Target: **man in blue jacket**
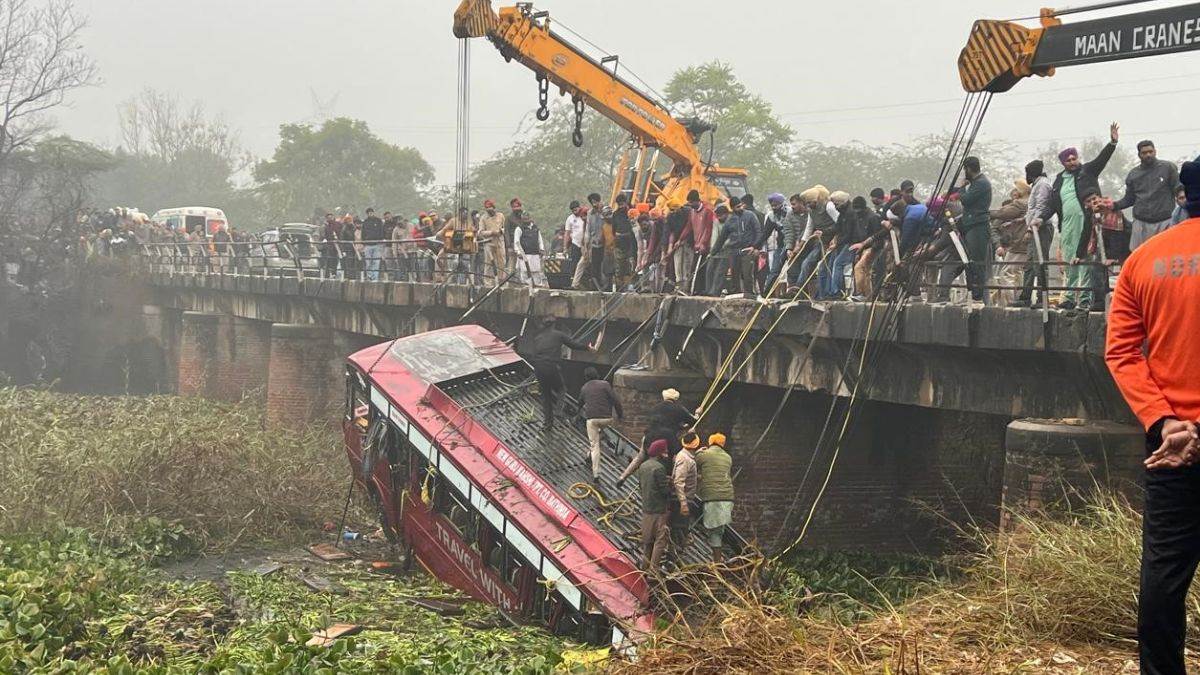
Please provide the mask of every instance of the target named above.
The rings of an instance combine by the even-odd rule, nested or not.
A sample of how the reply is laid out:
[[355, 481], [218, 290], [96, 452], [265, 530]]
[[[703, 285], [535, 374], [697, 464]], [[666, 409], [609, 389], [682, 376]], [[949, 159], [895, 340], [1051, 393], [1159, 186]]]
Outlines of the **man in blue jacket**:
[[735, 292], [755, 293], [754, 265], [757, 261], [757, 252], [754, 247], [758, 235], [752, 213], [731, 213], [726, 204], [719, 204], [715, 210], [720, 230], [710, 256], [707, 290], [709, 296], [719, 296], [724, 286], [726, 271], [732, 269]]

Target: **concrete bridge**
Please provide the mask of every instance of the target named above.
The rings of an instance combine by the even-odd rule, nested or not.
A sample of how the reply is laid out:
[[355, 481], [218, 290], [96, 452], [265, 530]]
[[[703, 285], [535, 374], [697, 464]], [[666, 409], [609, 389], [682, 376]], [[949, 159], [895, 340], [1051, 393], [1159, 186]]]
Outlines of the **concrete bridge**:
[[[459, 323], [463, 315], [503, 336], [517, 335], [523, 322], [554, 314], [569, 332], [604, 316], [600, 353], [575, 353], [563, 369], [569, 383], [577, 385], [585, 360], [619, 368], [613, 380], [629, 412], [624, 431], [637, 437], [644, 426], [644, 413], [667, 385], [680, 390], [691, 405], [699, 401], [756, 310], [759, 316], [732, 363], [744, 363], [702, 427], [727, 432], [740, 467], [737, 515], [743, 529], [767, 543], [788, 541], [813, 510], [807, 543], [890, 550], [932, 547], [944, 542], [946, 522], [998, 522], [1005, 491], [1013, 504], [1051, 502], [1069, 475], [1128, 483], [1135, 477], [1141, 439], [1103, 364], [1104, 315], [1051, 312], [1047, 323], [1038, 311], [910, 303], [901, 307], [843, 302], [787, 304], [754, 300], [623, 295], [506, 287], [481, 300], [485, 290], [466, 286], [158, 272], [92, 277], [80, 287], [70, 373], [109, 390], [164, 391], [222, 399], [249, 397], [265, 405], [269, 419], [285, 423], [325, 416], [342, 401], [342, 360], [346, 354], [381, 340]], [[1014, 432], [1009, 423], [1021, 418], [1076, 418], [1084, 422]], [[868, 347], [863, 379], [857, 378], [864, 345]], [[827, 472], [830, 486], [811, 509]], [[1028, 450], [1031, 442], [1051, 450]], [[841, 424], [853, 407], [844, 435]]]

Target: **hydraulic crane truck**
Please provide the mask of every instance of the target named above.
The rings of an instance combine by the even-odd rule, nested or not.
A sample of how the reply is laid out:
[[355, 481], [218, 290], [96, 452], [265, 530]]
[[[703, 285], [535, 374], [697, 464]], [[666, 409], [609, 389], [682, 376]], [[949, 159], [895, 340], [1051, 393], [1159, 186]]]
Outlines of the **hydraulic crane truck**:
[[[550, 83], [573, 98], [575, 117], [574, 144], [582, 145], [581, 119], [586, 104], [629, 132], [633, 140], [621, 157], [609, 202], [620, 193], [628, 194], [631, 203], [650, 202], [664, 203], [674, 197], [685, 202], [688, 191], [695, 189], [708, 204], [747, 193], [747, 172], [743, 169], [720, 167], [703, 160], [697, 142], [704, 133], [713, 131], [713, 126], [697, 119], [675, 119], [665, 106], [618, 74], [615, 55], [596, 60], [552, 30], [548, 11], [535, 11], [531, 3], [520, 3], [494, 11], [489, 0], [463, 0], [454, 14], [453, 31], [458, 39], [487, 37], [506, 60], [516, 60], [534, 72], [538, 83], [539, 100], [538, 119], [548, 119], [547, 94]], [[661, 178], [657, 173], [657, 164], [664, 154], [673, 164]]]

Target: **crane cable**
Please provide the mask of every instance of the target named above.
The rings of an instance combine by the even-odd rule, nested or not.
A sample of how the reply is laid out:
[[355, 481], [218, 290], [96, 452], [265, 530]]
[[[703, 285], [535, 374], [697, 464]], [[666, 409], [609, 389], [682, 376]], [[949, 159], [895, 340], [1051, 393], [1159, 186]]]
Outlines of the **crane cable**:
[[[1064, 16], [1070, 14], [1080, 13], [1147, 3], [1156, 0], [1108, 0], [1110, 1], [1075, 7], [1068, 7], [1052, 10], [1051, 15], [1055, 17]], [[1020, 17], [1007, 20], [1009, 21], [1015, 21], [1036, 20], [1044, 17], [1040, 16]]]
[[[760, 300], [751, 316], [723, 360], [700, 404], [693, 427], [696, 427], [728, 389], [737, 375], [748, 364], [751, 357], [765, 342], [787, 313], [799, 300], [806, 286], [816, 275], [826, 260], [828, 250], [822, 249], [820, 258], [808, 277], [799, 282], [799, 290], [783, 306], [779, 314], [761, 338], [757, 340], [740, 364], [735, 368], [731, 369], [733, 362], [746, 339], [752, 331], [763, 309], [767, 304], [764, 300]], [[768, 297], [773, 294], [781, 282], [786, 282], [791, 266], [799, 261], [806, 248], [802, 247], [789, 255], [775, 281], [767, 291]], [[728, 371], [729, 380], [721, 385]], [[809, 241], [816, 236], [811, 235]]]
[[[829, 485], [858, 397], [859, 389], [869, 390], [876, 363], [886, 343], [894, 338], [900, 314], [899, 308], [903, 306], [909, 295], [908, 289], [913, 285], [901, 284], [896, 290], [896, 295], [887, 305], [879, 339], [872, 340], [872, 327], [876, 307], [873, 300], [865, 331], [856, 337], [855, 342], [862, 342], [856, 377], [825, 474], [796, 538], [772, 559], [778, 560], [800, 544], [806, 535], [821, 501]], [[943, 189], [956, 183], [962, 169], [962, 161], [969, 154], [990, 104], [991, 93], [981, 93], [967, 96], [932, 195], [939, 196]], [[838, 402], [835, 394], [831, 402], [829, 415], [815, 445], [808, 469], [795, 494], [779, 530], [780, 536], [785, 531], [802, 494], [810, 471], [815, 464]], [[847, 363], [842, 372], [843, 382], [855, 350], [853, 344], [847, 355]], [[915, 249], [907, 255], [901, 264], [914, 262], [917, 257]], [[869, 359], [866, 354], [872, 342], [876, 343]], [[942, 214], [935, 214], [934, 223], [940, 223]]]
[[468, 197], [468, 186], [470, 177], [469, 154], [470, 128], [470, 42], [468, 38], [459, 38], [456, 127], [455, 207], [455, 219], [462, 209], [466, 208]]
[[[953, 185], [961, 168], [961, 160], [955, 160], [960, 154], [965, 157], [974, 141], [990, 100], [990, 93], [985, 96], [968, 95], [960, 119], [960, 124], [953, 138], [933, 193], [937, 196], [947, 184], [947, 177], [953, 175], [949, 183]], [[825, 477], [814, 499], [796, 540], [774, 558], [780, 558], [801, 542], [808, 531], [817, 507], [829, 484], [854, 407], [864, 372], [874, 373], [874, 367], [887, 337], [879, 342], [868, 366], [866, 355], [870, 340], [874, 310], [873, 306], [866, 332], [855, 339], [863, 341], [857, 376]], [[835, 397], [830, 406], [830, 413], [819, 437], [807, 470], [780, 528], [780, 533], [786, 530], [787, 525], [802, 493], [810, 470], [815, 462], [828, 429], [837, 401]], [[900, 312], [896, 311], [908, 297], [907, 289], [903, 286], [897, 289], [896, 298], [890, 302], [885, 315], [885, 331], [894, 332]], [[913, 262], [910, 254], [905, 262]], [[853, 356], [853, 347], [847, 357]]]

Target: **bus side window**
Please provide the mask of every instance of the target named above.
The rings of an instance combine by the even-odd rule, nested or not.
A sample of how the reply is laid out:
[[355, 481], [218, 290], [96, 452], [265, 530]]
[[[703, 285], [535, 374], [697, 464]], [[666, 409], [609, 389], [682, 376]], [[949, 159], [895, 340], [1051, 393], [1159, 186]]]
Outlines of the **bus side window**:
[[550, 603], [548, 601], [548, 594], [546, 586], [540, 578], [534, 586], [530, 607], [530, 616], [545, 623], [549, 616]]
[[523, 561], [517, 556], [515, 551], [508, 547], [507, 551], [506, 562], [504, 573], [504, 577], [506, 581], [511, 587], [516, 588], [518, 583], [520, 573], [524, 566]]
[[431, 472], [431, 468], [427, 458], [419, 453], [414, 452], [411, 456], [413, 457], [412, 487], [414, 500], [421, 500], [432, 510], [437, 486], [436, 472]]
[[497, 573], [502, 572], [503, 557], [502, 553], [503, 539], [499, 531], [488, 522], [480, 527], [479, 548], [481, 556], [487, 566]]
[[388, 422], [389, 432], [386, 437], [385, 447], [387, 460], [391, 468], [392, 487], [394, 491], [400, 489], [407, 480], [409, 475], [411, 461], [414, 448], [408, 440], [393, 423]]
[[347, 419], [353, 419], [355, 412], [365, 406], [369, 410], [367, 394], [365, 390], [360, 386], [358, 373], [352, 368], [347, 368], [346, 383], [346, 415]]
[[467, 504], [466, 500], [460, 498], [456, 490], [443, 480], [439, 480], [438, 494], [440, 498], [435, 501], [435, 510], [444, 515], [467, 542], [475, 542], [478, 514]]
[[450, 503], [444, 479], [440, 474], [436, 474], [430, 482], [433, 487], [432, 510], [435, 512], [444, 516], [449, 516], [450, 508]]

